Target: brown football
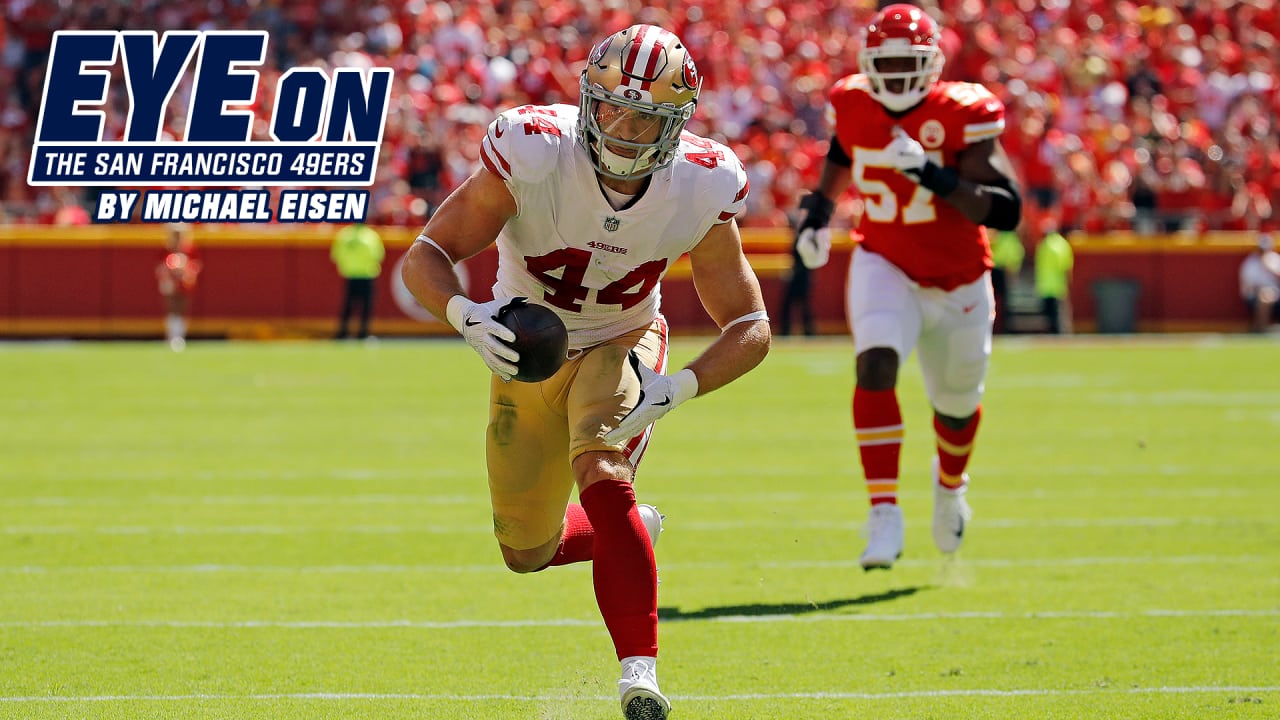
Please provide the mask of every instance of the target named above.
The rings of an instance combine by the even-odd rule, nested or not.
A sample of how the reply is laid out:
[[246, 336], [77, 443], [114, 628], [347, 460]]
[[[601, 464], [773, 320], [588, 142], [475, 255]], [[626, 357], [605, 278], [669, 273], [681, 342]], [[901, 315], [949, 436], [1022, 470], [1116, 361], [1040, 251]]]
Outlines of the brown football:
[[566, 360], [568, 341], [566, 326], [556, 313], [546, 306], [530, 303], [525, 298], [517, 297], [501, 308], [497, 315], [497, 320], [515, 333], [516, 337], [509, 345], [519, 353], [518, 370], [514, 380], [534, 383], [543, 381], [555, 374]]

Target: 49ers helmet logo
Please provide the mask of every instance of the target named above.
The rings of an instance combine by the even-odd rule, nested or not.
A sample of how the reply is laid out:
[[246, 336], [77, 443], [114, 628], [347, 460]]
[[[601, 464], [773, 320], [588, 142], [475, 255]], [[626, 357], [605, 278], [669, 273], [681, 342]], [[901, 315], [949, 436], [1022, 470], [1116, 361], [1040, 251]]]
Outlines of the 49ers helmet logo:
[[698, 65], [694, 65], [694, 60], [686, 52], [685, 57], [685, 66], [680, 74], [680, 81], [685, 83], [685, 87], [689, 87], [696, 91], [703, 80], [698, 73]]
[[685, 53], [682, 71], [682, 81], [685, 86], [689, 88], [695, 89], [699, 88], [700, 82], [700, 77], [695, 64], [691, 56]]

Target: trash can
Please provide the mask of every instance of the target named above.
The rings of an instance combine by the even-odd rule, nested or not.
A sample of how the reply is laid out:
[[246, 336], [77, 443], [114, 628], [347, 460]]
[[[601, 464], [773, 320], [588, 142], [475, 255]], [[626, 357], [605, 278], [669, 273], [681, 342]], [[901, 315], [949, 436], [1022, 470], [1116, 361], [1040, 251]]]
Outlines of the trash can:
[[1109, 334], [1129, 334], [1136, 331], [1137, 302], [1140, 292], [1140, 285], [1136, 280], [1125, 278], [1104, 278], [1095, 281], [1092, 285], [1096, 311], [1097, 332]]

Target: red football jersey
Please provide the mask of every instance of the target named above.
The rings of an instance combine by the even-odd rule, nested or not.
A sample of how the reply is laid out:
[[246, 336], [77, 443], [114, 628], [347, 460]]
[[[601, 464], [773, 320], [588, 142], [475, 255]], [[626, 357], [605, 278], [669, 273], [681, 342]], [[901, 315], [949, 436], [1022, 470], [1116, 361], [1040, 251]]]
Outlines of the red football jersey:
[[882, 153], [891, 140], [895, 125], [920, 142], [931, 160], [942, 166], [955, 166], [957, 154], [971, 144], [1000, 136], [1004, 128], [1004, 104], [980, 84], [939, 81], [920, 104], [897, 119], [871, 96], [869, 80], [862, 74], [845, 76], [833, 88], [829, 97], [836, 139], [853, 162], [853, 183], [865, 202], [865, 210], [853, 238], [890, 261], [915, 282], [948, 290], [976, 280], [993, 265], [985, 227], [968, 220], [960, 211], [892, 168]]

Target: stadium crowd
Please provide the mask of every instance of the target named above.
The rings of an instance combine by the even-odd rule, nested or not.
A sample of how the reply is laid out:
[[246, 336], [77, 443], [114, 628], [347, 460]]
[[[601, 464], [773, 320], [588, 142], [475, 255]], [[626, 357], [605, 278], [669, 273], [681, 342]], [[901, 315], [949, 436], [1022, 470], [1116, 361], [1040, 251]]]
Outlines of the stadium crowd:
[[[746, 163], [753, 191], [740, 221], [744, 226], [786, 227], [804, 188], [812, 185], [827, 149], [826, 92], [834, 80], [855, 70], [861, 30], [878, 5], [864, 0], [706, 2], [613, 0], [318, 0], [106, 0], [91, 3], [9, 0], [0, 33], [0, 223], [87, 223], [92, 190], [29, 187], [25, 182], [52, 33], [60, 29], [267, 29], [271, 39], [256, 102], [254, 139], [266, 139], [276, 79], [291, 66], [394, 67], [392, 101], [372, 197], [370, 222], [416, 226], [477, 164], [480, 137], [497, 111], [525, 103], [576, 102], [578, 75], [592, 39], [639, 21], [660, 25], [677, 33], [689, 47], [706, 81], [691, 131], [729, 143]], [[1048, 216], [1066, 231], [1196, 232], [1211, 229], [1280, 230], [1275, 207], [1280, 200], [1280, 12], [1270, 0], [1154, 0], [941, 0], [923, 3], [945, 28], [946, 78], [980, 81], [1002, 98], [1008, 109], [1005, 143], [1029, 198], [1028, 225]], [[129, 103], [117, 64], [108, 99], [106, 140], [122, 136]], [[168, 107], [167, 133], [181, 139], [190, 89], [190, 73]], [[856, 198], [842, 202], [836, 218], [845, 223], [860, 210]]]

